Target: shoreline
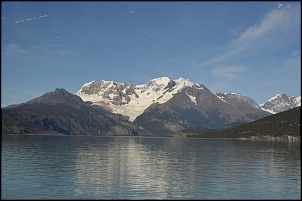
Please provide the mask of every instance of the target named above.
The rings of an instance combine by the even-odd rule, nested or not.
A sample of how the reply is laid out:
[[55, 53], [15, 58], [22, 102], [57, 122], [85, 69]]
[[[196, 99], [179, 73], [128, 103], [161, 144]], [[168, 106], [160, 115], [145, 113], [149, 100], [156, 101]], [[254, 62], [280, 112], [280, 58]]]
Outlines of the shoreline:
[[301, 143], [301, 137], [299, 136], [289, 136], [291, 135], [285, 136], [279, 136], [275, 137], [267, 135], [261, 136], [240, 137], [234, 138], [222, 138], [224, 137], [219, 138], [215, 137], [215, 138], [208, 137], [202, 138], [202, 137], [174, 136], [126, 136], [121, 136], [117, 135], [113, 136], [101, 135], [69, 135], [57, 133], [29, 133], [27, 134], [2, 134], [2, 137], [6, 135], [8, 135], [13, 136], [11, 135], [20, 136], [31, 135], [44, 136], [48, 135], [49, 136], [84, 136], [89, 137], [87, 136], [94, 137], [134, 137], [145, 138], [143, 137], [150, 138], [171, 138], [190, 139], [204, 139], [229, 140], [241, 140], [258, 141], [262, 141], [281, 142], [300, 143]]

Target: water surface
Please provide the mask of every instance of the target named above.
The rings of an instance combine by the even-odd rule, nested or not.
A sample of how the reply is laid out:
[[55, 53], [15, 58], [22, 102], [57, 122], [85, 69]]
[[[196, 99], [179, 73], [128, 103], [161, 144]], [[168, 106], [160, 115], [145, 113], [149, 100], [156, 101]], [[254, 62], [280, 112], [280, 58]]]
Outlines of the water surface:
[[11, 135], [2, 137], [1, 164], [1, 193], [2, 199], [301, 199], [301, 170], [300, 143], [249, 141], [209, 139], [166, 138], [131, 137], [60, 136], [41, 135]]

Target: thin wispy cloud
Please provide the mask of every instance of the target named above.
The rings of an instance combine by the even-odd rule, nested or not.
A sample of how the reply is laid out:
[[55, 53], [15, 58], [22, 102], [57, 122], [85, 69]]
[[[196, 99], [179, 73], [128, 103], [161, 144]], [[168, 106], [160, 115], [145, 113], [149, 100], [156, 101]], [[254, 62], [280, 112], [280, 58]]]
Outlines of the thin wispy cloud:
[[54, 44], [50, 43], [49, 42], [48, 47], [62, 47], [64, 45], [60, 44]]
[[32, 59], [32, 60], [39, 59], [44, 59], [56, 57], [71, 57], [75, 55], [76, 53], [81, 51], [82, 50], [70, 49], [63, 49], [61, 44], [53, 44], [51, 43], [46, 46], [34, 46], [25, 48], [20, 45], [16, 43], [13, 43], [3, 47], [2, 52], [3, 57], [6, 57], [14, 59], [27, 59], [25, 60]]
[[43, 15], [41, 16], [40, 16], [36, 18], [37, 17], [31, 18], [29, 18], [15, 21], [14, 23], [17, 24], [18, 23], [29, 22], [30, 21], [39, 19], [47, 17], [49, 15]]
[[242, 33], [243, 27], [241, 26], [236, 26], [236, 27], [229, 30], [229, 34], [234, 38], [236, 38]]
[[24, 56], [26, 57], [31, 56], [31, 52], [28, 50], [22, 47], [19, 44], [13, 43], [11, 44], [10, 44], [6, 46], [4, 46], [1, 52], [3, 56], [6, 56], [16, 58], [24, 57]]
[[297, 27], [301, 27], [301, 22], [300, 5], [286, 9], [276, 9], [269, 12], [264, 17], [260, 22], [249, 27], [245, 30], [243, 32], [239, 33], [237, 37], [233, 38], [231, 42], [225, 47], [225, 53], [224, 53], [217, 57], [202, 64], [205, 65], [214, 64], [221, 61], [226, 59], [235, 58], [239, 56], [250, 56], [272, 52], [282, 48], [289, 43], [298, 42], [297, 39], [299, 37], [292, 37], [299, 34]]
[[218, 67], [212, 70], [211, 74], [218, 77], [225, 78], [232, 80], [237, 78], [241, 73], [246, 71], [246, 68], [241, 66], [226, 66], [222, 67]]
[[298, 17], [298, 13], [295, 13], [295, 11], [291, 12], [290, 10], [274, 10], [266, 15], [265, 17], [260, 23], [250, 27], [239, 36], [231, 45], [234, 48], [242, 47], [246, 44], [250, 45], [254, 43], [254, 42], [263, 41], [263, 39], [268, 39], [268, 37], [272, 37], [272, 36], [276, 37], [277, 33], [279, 36], [281, 32], [288, 32], [288, 30], [292, 30], [293, 26], [298, 25], [299, 25], [300, 20], [296, 20], [295, 18]]
[[[299, 69], [301, 73], [301, 51], [299, 50], [295, 50], [297, 51], [293, 51], [291, 55], [289, 56], [288, 57], [280, 67], [276, 68], [274, 72], [287, 71], [293, 71], [295, 69]], [[300, 73], [299, 74], [300, 76]]]

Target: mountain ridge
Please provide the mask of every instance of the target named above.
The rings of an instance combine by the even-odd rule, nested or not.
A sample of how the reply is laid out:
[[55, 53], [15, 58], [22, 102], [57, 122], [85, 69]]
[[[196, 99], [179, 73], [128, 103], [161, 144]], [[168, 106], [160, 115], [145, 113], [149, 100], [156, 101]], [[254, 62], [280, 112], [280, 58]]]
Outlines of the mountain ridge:
[[86, 101], [91, 101], [93, 105], [98, 105], [104, 107], [114, 113], [119, 113], [129, 117], [130, 121], [137, 123], [151, 132], [157, 132], [164, 136], [183, 129], [195, 127], [210, 128], [222, 128], [234, 122], [250, 122], [272, 114], [272, 113], [258, 105], [252, 98], [233, 93], [212, 93], [208, 88], [201, 84], [192, 82], [181, 77], [174, 80], [168, 77], [160, 77], [149, 80], [144, 84], [137, 85], [130, 83], [121, 83], [113, 81], [106, 81], [102, 80], [101, 82], [93, 81], [84, 84], [76, 94]]
[[[98, 119], [108, 120], [115, 123], [109, 125], [116, 126], [123, 122], [125, 128], [130, 126], [132, 130], [143, 131], [143, 136], [147, 133], [159, 136], [167, 136], [179, 131], [186, 129], [222, 129], [232, 125], [243, 124], [251, 122], [273, 114], [266, 111], [251, 98], [234, 93], [213, 93], [205, 86], [201, 84], [195, 83], [181, 77], [177, 79], [173, 80], [168, 77], [160, 77], [149, 80], [146, 84], [137, 85], [129, 83], [122, 83], [102, 80], [101, 82], [93, 81], [84, 84], [78, 92], [74, 94], [69, 93], [64, 89], [56, 89], [41, 96], [17, 105], [11, 105], [4, 108], [6, 115], [8, 110], [14, 109], [13, 115], [20, 115], [22, 118], [11, 119], [10, 125], [14, 121], [19, 121], [19, 124], [30, 124], [32, 128], [35, 126], [32, 122], [28, 122], [25, 117], [31, 119], [31, 121], [39, 121], [40, 129], [49, 129], [41, 126], [49, 114], [52, 118], [51, 123], [53, 128], [60, 124], [61, 128], [64, 127], [64, 122], [81, 131], [77, 131], [70, 129], [64, 130], [65, 133], [74, 134], [100, 132], [86, 126], [90, 123], [81, 124], [86, 120], [76, 117], [76, 122], [71, 119], [77, 116], [86, 116], [93, 115], [94, 127], [101, 129], [97, 122], [102, 123]], [[286, 100], [295, 100], [296, 105], [300, 101], [299, 97], [286, 97], [286, 93], [280, 97], [285, 97]], [[35, 111], [41, 118], [37, 120], [27, 115]], [[278, 103], [281, 101], [276, 101], [271, 104]], [[31, 114], [33, 117], [37, 114]], [[63, 110], [66, 114], [64, 117]], [[123, 131], [124, 135], [128, 135]], [[275, 99], [271, 98], [270, 101]]]
[[[201, 84], [192, 82], [187, 79], [181, 77], [177, 79], [173, 80], [168, 77], [160, 77], [149, 80], [146, 84], [137, 85], [129, 83], [126, 84], [113, 81], [106, 81], [102, 80], [101, 82], [93, 81], [84, 84], [75, 94], [81, 97], [85, 101], [91, 101], [95, 104], [106, 105], [110, 107], [114, 113], [119, 113], [131, 116], [130, 119], [132, 122], [138, 116], [143, 113], [143, 111], [153, 103], [159, 103], [161, 104], [167, 101], [173, 97], [173, 95], [184, 89], [186, 86], [193, 88], [200, 89], [202, 90], [205, 86]], [[188, 95], [192, 101], [196, 103], [196, 97]], [[255, 108], [260, 108], [256, 102], [252, 100], [254, 105], [256, 105]], [[132, 112], [136, 114], [128, 114]], [[129, 110], [136, 110], [134, 112]], [[252, 98], [246, 97], [250, 99]]]
[[101, 82], [93, 81], [84, 84], [75, 94], [81, 97], [85, 101], [92, 101], [96, 105], [106, 105], [111, 108], [114, 113], [120, 113], [126, 115], [130, 117], [130, 121], [134, 121], [134, 119], [144, 111], [149, 106], [154, 103], [163, 103], [173, 97], [172, 92], [176, 92], [186, 86], [191, 86], [195, 85], [195, 84], [185, 79], [180, 77], [179, 79], [173, 80], [168, 77], [160, 77], [149, 80], [146, 84], [137, 85], [128, 83], [121, 83], [113, 81], [106, 81], [102, 80]]
[[[174, 80], [168, 77], [160, 77], [151, 79], [145, 84], [138, 85], [130, 83], [123, 83], [112, 81], [108, 81], [102, 80], [100, 83], [94, 80], [83, 85], [75, 94], [79, 96], [86, 101], [90, 101], [95, 105], [106, 106], [109, 111], [116, 113], [120, 113], [129, 116], [130, 120], [134, 121], [136, 117], [143, 113], [144, 110], [152, 104], [157, 102], [161, 104], [169, 100], [173, 94], [169, 94], [168, 92], [176, 93], [183, 88], [187, 86], [193, 87], [193, 86], [202, 88], [204, 85], [198, 83], [194, 83], [181, 77]], [[273, 114], [287, 110], [301, 105], [301, 96], [288, 96], [282, 92], [286, 97], [283, 102], [291, 102], [289, 103], [283, 103], [280, 101], [271, 101], [280, 95], [280, 93], [261, 104], [256, 103], [253, 99], [247, 96], [243, 96], [237, 93], [225, 93], [217, 92], [215, 93], [223, 101], [225, 101], [223, 96], [236, 96], [244, 99], [256, 108], [260, 108], [265, 111]], [[194, 103], [195, 101], [195, 97], [189, 96]], [[151, 92], [158, 92], [162, 89], [162, 93], [150, 93]], [[135, 99], [136, 105], [130, 102]], [[147, 89], [155, 83], [155, 87]], [[112, 88], [112, 84], [119, 87]], [[147, 92], [149, 96], [143, 94], [143, 92]], [[171, 89], [168, 91], [163, 91], [163, 89]], [[273, 107], [280, 109], [274, 110]], [[130, 112], [134, 113], [129, 115]], [[164, 86], [164, 88], [160, 88]], [[279, 105], [283, 104], [283, 106]]]

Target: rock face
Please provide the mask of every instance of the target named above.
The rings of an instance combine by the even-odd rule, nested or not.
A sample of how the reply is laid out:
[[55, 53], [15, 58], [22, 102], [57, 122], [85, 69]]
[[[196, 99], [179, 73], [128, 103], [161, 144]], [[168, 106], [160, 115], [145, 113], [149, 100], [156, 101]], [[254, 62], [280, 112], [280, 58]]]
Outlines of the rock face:
[[130, 120], [148, 130], [156, 135], [163, 136], [188, 128], [223, 128], [234, 122], [249, 122], [272, 114], [264, 111], [251, 98], [234, 94], [214, 94], [203, 85], [181, 78], [174, 80], [167, 77], [160, 77], [149, 81], [145, 84], [141, 85], [127, 84], [123, 84], [111, 81], [103, 81], [99, 82], [93, 81], [84, 85], [76, 94], [80, 96], [83, 100], [90, 101], [95, 105], [106, 106], [115, 113], [119, 113], [129, 116]]
[[301, 96], [287, 96], [286, 94], [282, 93], [283, 94], [278, 94], [259, 106], [264, 110], [270, 112], [274, 114], [288, 110], [296, 107], [301, 106]]
[[228, 103], [233, 107], [236, 109], [241, 111], [242, 112], [251, 119], [254, 120], [259, 119], [259, 117], [263, 117], [265, 116], [263, 111], [262, 111], [260, 106], [252, 99], [250, 97], [239, 95], [241, 94], [229, 93], [216, 93], [214, 94], [222, 100]]
[[55, 91], [46, 93], [42, 96], [29, 101], [25, 103], [9, 107], [2, 108], [2, 134], [50, 133], [57, 133], [73, 135], [152, 135], [152, 134], [134, 123], [130, 122], [121, 115], [111, 113], [99, 106], [91, 107], [91, 102], [85, 102], [79, 97], [70, 93], [63, 89], [56, 89]]

